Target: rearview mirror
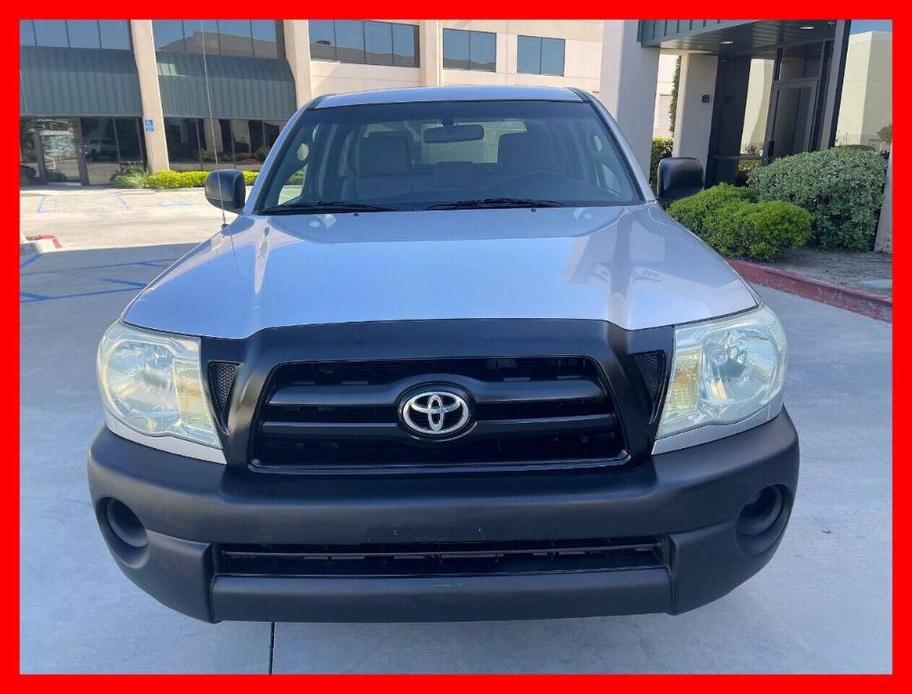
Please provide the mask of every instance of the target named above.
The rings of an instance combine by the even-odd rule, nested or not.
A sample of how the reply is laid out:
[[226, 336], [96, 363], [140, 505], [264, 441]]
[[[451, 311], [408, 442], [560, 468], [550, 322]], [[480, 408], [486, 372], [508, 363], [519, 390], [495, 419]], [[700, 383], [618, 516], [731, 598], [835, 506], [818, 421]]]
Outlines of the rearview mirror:
[[246, 190], [242, 171], [234, 169], [225, 169], [210, 172], [205, 183], [205, 195], [208, 202], [219, 209], [235, 213], [240, 213], [244, 206], [246, 198]]
[[703, 187], [703, 169], [698, 159], [689, 157], [669, 157], [659, 161], [657, 168], [657, 197], [660, 204], [664, 207], [674, 201], [698, 193]]
[[456, 125], [430, 128], [424, 131], [423, 136], [423, 142], [427, 144], [438, 143], [452, 143], [474, 141], [484, 139], [484, 130], [482, 126], [478, 124], [466, 124], [464, 125]]

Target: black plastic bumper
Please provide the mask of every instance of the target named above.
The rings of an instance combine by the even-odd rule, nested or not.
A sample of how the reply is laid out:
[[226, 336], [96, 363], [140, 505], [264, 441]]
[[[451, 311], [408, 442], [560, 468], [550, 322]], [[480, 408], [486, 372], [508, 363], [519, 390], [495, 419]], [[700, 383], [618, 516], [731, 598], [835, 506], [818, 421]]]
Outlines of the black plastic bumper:
[[[128, 442], [102, 429], [93, 445], [89, 461], [90, 488], [102, 531], [119, 566], [129, 578], [167, 606], [202, 620], [347, 621], [420, 621], [537, 618], [686, 611], [724, 595], [760, 569], [774, 553], [787, 520], [796, 489], [799, 457], [797, 433], [785, 411], [771, 422], [738, 435], [688, 449], [659, 455], [629, 469], [473, 477], [441, 476], [345, 479], [262, 475], [249, 478], [227, 472], [225, 466], [185, 458]], [[585, 570], [498, 571], [473, 575], [298, 576], [242, 575], [220, 572], [216, 555], [222, 545], [397, 546], [418, 543], [501, 543], [566, 541], [587, 538], [645, 538], [658, 538], [664, 548], [661, 565]], [[746, 536], [738, 531], [738, 517], [753, 497], [769, 486], [780, 490], [783, 502], [779, 521], [763, 536]], [[148, 542], [142, 550], [127, 549], [113, 536], [103, 508], [110, 498], [126, 504], [144, 525]]]

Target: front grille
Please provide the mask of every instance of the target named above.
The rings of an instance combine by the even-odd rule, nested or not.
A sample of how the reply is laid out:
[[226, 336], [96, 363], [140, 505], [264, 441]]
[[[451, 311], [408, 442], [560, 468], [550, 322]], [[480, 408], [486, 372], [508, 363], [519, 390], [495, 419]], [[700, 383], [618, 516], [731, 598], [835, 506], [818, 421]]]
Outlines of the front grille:
[[493, 573], [514, 574], [646, 568], [667, 566], [667, 544], [657, 537], [613, 539], [510, 542], [414, 543], [385, 545], [302, 546], [298, 545], [218, 545], [215, 552], [215, 572], [220, 575], [319, 577], [360, 576], [383, 577], [481, 575]]
[[[255, 469], [307, 470], [346, 469], [387, 470], [419, 466], [440, 469], [453, 467], [589, 463], [616, 463], [624, 457], [624, 445], [616, 410], [594, 361], [581, 357], [547, 358], [482, 358], [286, 364], [276, 369], [264, 390], [253, 431], [251, 462]], [[428, 440], [417, 437], [400, 421], [399, 406], [404, 394], [426, 387], [441, 386], [459, 389], [469, 401], [475, 420], [463, 434], [449, 440]]]

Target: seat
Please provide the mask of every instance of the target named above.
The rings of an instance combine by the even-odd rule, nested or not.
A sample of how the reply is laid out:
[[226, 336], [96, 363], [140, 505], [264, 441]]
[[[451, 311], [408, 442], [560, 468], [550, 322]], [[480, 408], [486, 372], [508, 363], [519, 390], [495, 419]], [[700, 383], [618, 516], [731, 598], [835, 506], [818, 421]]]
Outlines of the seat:
[[355, 171], [355, 176], [346, 180], [343, 190], [346, 199], [363, 200], [373, 200], [401, 195], [414, 191], [414, 178], [412, 174], [412, 161], [407, 133], [374, 133], [360, 142], [357, 152]]
[[550, 135], [542, 130], [530, 130], [523, 133], [507, 133], [500, 136], [498, 143], [498, 164], [501, 171], [515, 175], [521, 173], [539, 170], [553, 170], [556, 164], [556, 155]]

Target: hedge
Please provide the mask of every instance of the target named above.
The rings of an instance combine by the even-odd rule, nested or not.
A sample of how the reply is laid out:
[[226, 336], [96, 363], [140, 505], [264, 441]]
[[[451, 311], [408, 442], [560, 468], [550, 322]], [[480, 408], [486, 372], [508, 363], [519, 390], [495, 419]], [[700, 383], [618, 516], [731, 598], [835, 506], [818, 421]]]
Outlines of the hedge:
[[[203, 187], [210, 172], [197, 170], [189, 171], [177, 171], [165, 170], [152, 173], [141, 169], [136, 169], [116, 176], [113, 180], [114, 186], [129, 188], [172, 189], [194, 187]], [[243, 173], [246, 186], [253, 185], [259, 172], [244, 170]]]
[[672, 156], [673, 142], [673, 138], [669, 137], [653, 137], [652, 142], [650, 168], [648, 173], [650, 185], [655, 192], [657, 183], [656, 175], [658, 162], [662, 159], [667, 158]]
[[886, 172], [886, 161], [876, 152], [856, 148], [836, 147], [830, 149], [779, 158], [769, 165], [754, 169], [748, 176], [748, 185], [760, 201], [782, 200], [796, 204], [807, 210], [812, 216], [812, 243], [825, 248], [852, 250], [872, 250], [879, 211], [882, 203]]
[[708, 232], [705, 228], [705, 221], [720, 208], [735, 202], [748, 201], [752, 195], [751, 191], [743, 187], [735, 187], [726, 183], [722, 183], [691, 196], [674, 202], [668, 209], [668, 213], [676, 220], [702, 238], [706, 237]]
[[721, 184], [674, 203], [667, 210], [671, 216], [700, 237], [722, 255], [766, 261], [778, 259], [787, 248], [804, 245], [811, 236], [811, 215], [805, 210], [791, 203], [781, 201], [751, 202], [749, 190]]

